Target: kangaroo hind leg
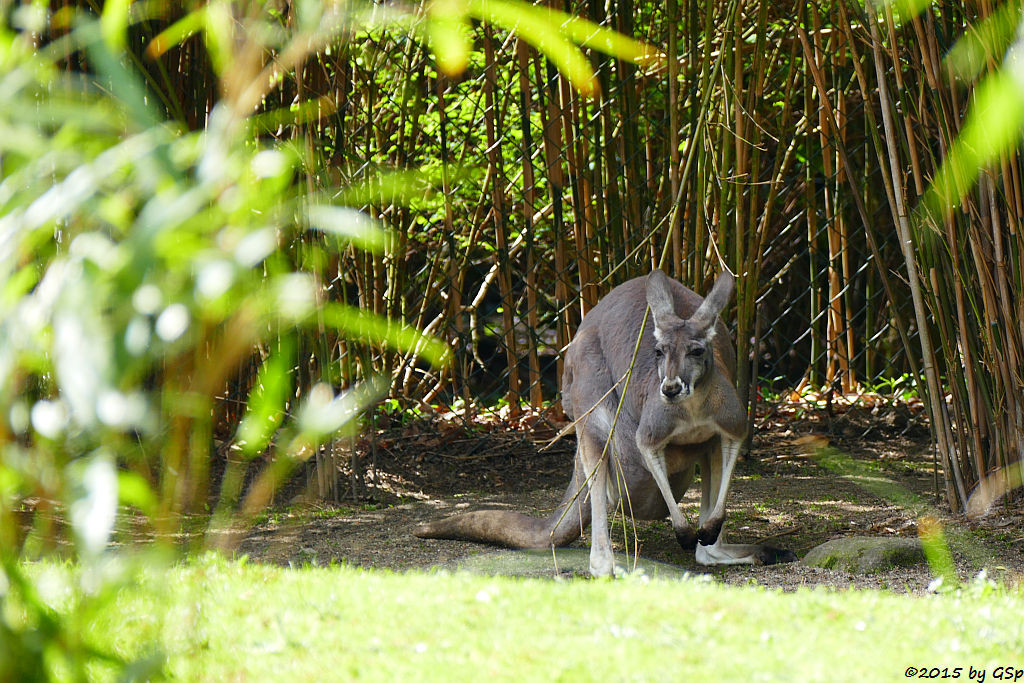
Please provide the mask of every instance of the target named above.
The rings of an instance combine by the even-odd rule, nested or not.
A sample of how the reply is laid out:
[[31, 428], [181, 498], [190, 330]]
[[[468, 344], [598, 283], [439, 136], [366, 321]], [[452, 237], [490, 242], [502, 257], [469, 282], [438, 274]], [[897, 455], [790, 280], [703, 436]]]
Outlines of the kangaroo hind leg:
[[[725, 499], [739, 444], [727, 442], [718, 447], [712, 448], [701, 461], [702, 496], [698, 536], [703, 537], [696, 547], [695, 558], [699, 564], [709, 566], [739, 564], [766, 565], [794, 561], [798, 558], [790, 551], [769, 546], [756, 544], [730, 544], [725, 541], [724, 523], [725, 515]], [[703, 539], [713, 535], [713, 541], [706, 544]]]
[[615, 501], [611, 500], [608, 484], [608, 453], [603, 453], [603, 444], [594, 439], [585, 429], [578, 432], [578, 460], [587, 476], [591, 517], [591, 548], [589, 566], [591, 575], [595, 577], [613, 576], [615, 567], [613, 550], [611, 546], [608, 511]]

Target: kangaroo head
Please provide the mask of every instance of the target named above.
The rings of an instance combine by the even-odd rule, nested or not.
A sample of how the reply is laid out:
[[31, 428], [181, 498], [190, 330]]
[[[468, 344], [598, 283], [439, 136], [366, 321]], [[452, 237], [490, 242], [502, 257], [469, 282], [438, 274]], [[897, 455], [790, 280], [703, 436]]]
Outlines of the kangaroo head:
[[670, 279], [660, 270], [654, 270], [647, 279], [646, 299], [654, 320], [655, 358], [660, 384], [660, 398], [667, 403], [676, 403], [688, 398], [704, 379], [710, 376], [713, 365], [713, 342], [718, 316], [727, 303], [733, 290], [734, 277], [726, 272], [722, 273], [703, 302], [689, 318], [683, 319], [676, 314]]

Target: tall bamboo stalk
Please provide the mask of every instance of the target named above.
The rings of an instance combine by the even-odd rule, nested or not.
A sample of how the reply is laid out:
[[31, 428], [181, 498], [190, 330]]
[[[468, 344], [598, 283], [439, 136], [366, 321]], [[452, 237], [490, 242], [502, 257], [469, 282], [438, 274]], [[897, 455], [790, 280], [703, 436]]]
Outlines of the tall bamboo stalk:
[[532, 218], [537, 208], [533, 161], [533, 133], [530, 117], [532, 111], [531, 82], [529, 76], [529, 48], [523, 40], [519, 39], [516, 44], [516, 50], [520, 95], [520, 122], [522, 139], [523, 211], [524, 229], [527, 235], [526, 256], [526, 299], [528, 328], [528, 384], [531, 408], [540, 410], [543, 402], [537, 331], [539, 327], [539, 318], [537, 288], [537, 258], [535, 250], [536, 227]]
[[[958, 459], [952, 449], [950, 426], [942, 402], [943, 395], [935, 368], [935, 359], [920, 282], [909, 222], [909, 214], [900, 182], [893, 182], [893, 208], [913, 302], [926, 382], [929, 410], [940, 453], [947, 471], [952, 470], [956, 496], [947, 491], [947, 497], [957, 510], [962, 510], [966, 507], [967, 497]], [[883, 66], [882, 48], [875, 22], [871, 22], [870, 27], [876, 74], [891, 176], [894, 180], [902, 177], [900, 172], [890, 98]]]
[[488, 24], [484, 29], [484, 39], [486, 62], [484, 86], [486, 104], [485, 119], [488, 147], [488, 162], [493, 173], [492, 204], [491, 220], [494, 226], [499, 289], [501, 297], [506, 361], [508, 370], [508, 385], [506, 398], [512, 414], [518, 414], [520, 407], [520, 388], [517, 345], [515, 337], [515, 307], [511, 287], [511, 266], [509, 262], [508, 224], [509, 218], [505, 203], [506, 189], [501, 142], [498, 138], [498, 115], [497, 82], [493, 32]]

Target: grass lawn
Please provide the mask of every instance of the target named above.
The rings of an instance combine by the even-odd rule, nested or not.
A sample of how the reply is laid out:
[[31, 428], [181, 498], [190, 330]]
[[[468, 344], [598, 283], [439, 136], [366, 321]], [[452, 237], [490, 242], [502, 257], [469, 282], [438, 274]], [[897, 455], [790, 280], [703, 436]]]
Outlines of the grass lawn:
[[[892, 681], [904, 679], [909, 666], [923, 671], [925, 677], [969, 679], [971, 666], [992, 681], [1024, 665], [1024, 593], [979, 581], [960, 591], [920, 598], [881, 592], [804, 591], [792, 594], [688, 580], [559, 581], [492, 578], [460, 574], [396, 574], [343, 567], [288, 569], [207, 558], [159, 570], [151, 569], [90, 619], [90, 640], [127, 658], [139, 657], [157, 647], [166, 657], [166, 672], [178, 680], [316, 681], [323, 680], [665, 680], [685, 675], [699, 680]], [[45, 597], [58, 611], [74, 609], [65, 568], [37, 564], [32, 570]]]

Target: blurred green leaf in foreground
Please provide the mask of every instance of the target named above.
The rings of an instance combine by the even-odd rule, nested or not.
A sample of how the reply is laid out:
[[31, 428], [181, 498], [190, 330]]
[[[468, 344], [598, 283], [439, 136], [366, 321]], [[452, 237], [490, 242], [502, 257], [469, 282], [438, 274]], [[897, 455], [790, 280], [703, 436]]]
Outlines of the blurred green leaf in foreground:
[[[162, 21], [165, 4], [111, 0], [89, 10], [67, 5], [50, 15], [46, 3], [0, 3], [0, 600], [0, 679], [34, 680], [56, 677], [84, 679], [91, 661], [113, 665], [130, 678], [158, 676], [162, 659], [158, 651], [131, 663], [88, 639], [89, 621], [133, 575], [130, 556], [109, 551], [124, 505], [136, 510], [159, 549], [205, 545], [204, 531], [219, 544], [268, 503], [276, 486], [338, 431], [353, 428], [362, 409], [385, 390], [374, 378], [343, 388], [326, 379], [304, 390], [294, 383], [302, 333], [330, 334], [403, 351], [435, 364], [445, 362], [446, 348], [407, 325], [327, 299], [323, 271], [296, 265], [287, 246], [302, 242], [314, 250], [386, 250], [390, 239], [368, 216], [313, 193], [301, 177], [312, 162], [301, 144], [268, 134], [330, 111], [326, 102], [302, 102], [284, 111], [265, 111], [266, 97], [302, 60], [365, 27], [393, 24], [415, 34], [424, 23], [410, 12], [366, 4], [304, 0], [285, 18], [269, 4], [215, 0]], [[534, 42], [584, 90], [593, 90], [593, 73], [577, 44], [637, 61], [653, 59], [654, 51], [593, 24], [525, 4], [489, 1], [433, 5], [425, 25], [446, 71], [461, 68], [465, 17], [490, 20]], [[194, 35], [201, 36], [221, 93], [197, 131], [173, 121], [174, 97], [145, 80], [125, 35], [135, 28], [163, 27], [147, 39], [144, 58], [153, 60]], [[217, 492], [210, 491], [215, 397], [246, 362], [259, 365]], [[72, 610], [57, 616], [20, 564], [55, 550], [74, 560]], [[242, 485], [259, 455], [265, 463], [246, 489]]]

